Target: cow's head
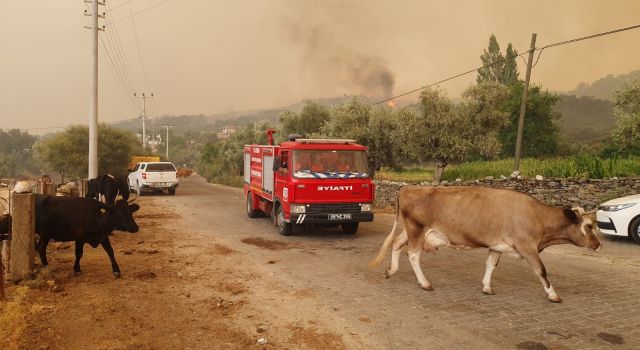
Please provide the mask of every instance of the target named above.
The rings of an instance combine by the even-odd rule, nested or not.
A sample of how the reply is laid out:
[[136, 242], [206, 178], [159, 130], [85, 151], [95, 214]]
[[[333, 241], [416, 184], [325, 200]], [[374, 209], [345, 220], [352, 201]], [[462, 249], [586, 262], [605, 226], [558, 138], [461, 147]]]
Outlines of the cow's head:
[[97, 198], [98, 190], [98, 188], [97, 179], [89, 179], [87, 183], [87, 191], [85, 195], [85, 198]]
[[132, 214], [140, 208], [138, 204], [130, 204], [125, 200], [119, 200], [113, 205], [105, 205], [106, 210], [111, 214], [110, 219], [116, 230], [125, 231], [133, 233], [138, 232], [139, 228], [134, 219]]
[[569, 225], [566, 231], [567, 236], [566, 238], [578, 246], [590, 248], [595, 251], [597, 251], [603, 246], [594, 232], [594, 224], [588, 213], [586, 213], [582, 207], [575, 207], [571, 209], [564, 209], [563, 211], [565, 218], [569, 221]]

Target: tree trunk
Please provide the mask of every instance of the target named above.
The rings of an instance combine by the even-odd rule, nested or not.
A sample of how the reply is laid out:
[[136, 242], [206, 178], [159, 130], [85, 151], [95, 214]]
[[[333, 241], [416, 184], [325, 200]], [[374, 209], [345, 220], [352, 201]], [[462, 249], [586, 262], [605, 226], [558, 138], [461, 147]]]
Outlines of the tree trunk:
[[445, 167], [449, 164], [445, 161], [438, 160], [436, 163], [436, 167], [434, 177], [434, 184], [440, 184], [445, 168]]

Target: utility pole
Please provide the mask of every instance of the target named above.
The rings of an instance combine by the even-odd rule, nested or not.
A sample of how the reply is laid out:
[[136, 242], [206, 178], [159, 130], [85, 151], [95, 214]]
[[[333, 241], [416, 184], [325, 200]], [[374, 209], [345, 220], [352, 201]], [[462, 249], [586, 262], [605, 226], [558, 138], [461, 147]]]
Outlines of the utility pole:
[[150, 96], [146, 96], [143, 92], [141, 96], [139, 96], [135, 93], [134, 92], [134, 97], [141, 99], [143, 101], [143, 105], [142, 126], [142, 147], [143, 153], [146, 149], [146, 131], [145, 127], [146, 111], [146, 99], [151, 98], [153, 98], [153, 93], [150, 94]]
[[98, 177], [98, 31], [104, 31], [104, 26], [100, 29], [98, 21], [99, 18], [105, 18], [104, 12], [101, 16], [99, 13], [99, 5], [105, 6], [104, 2], [97, 0], [83, 0], [87, 3], [91, 3], [91, 11], [90, 15], [85, 9], [85, 16], [91, 16], [91, 26], [83, 27], [91, 30], [91, 36], [92, 44], [91, 48], [92, 64], [91, 73], [92, 71], [92, 77], [90, 101], [89, 122], [89, 144], [88, 167], [88, 178], [91, 179]]
[[519, 171], [519, 166], [521, 154], [524, 124], [524, 120], [526, 112], [526, 108], [528, 96], [528, 92], [533, 58], [534, 57], [535, 45], [537, 34], [532, 32], [532, 34], [529, 53], [528, 57], [526, 74], [525, 79], [521, 106], [518, 125], [516, 145], [514, 164], [514, 171]]
[[174, 127], [174, 125], [163, 125], [161, 126], [166, 128], [166, 157], [165, 157], [168, 162], [169, 156], [169, 136], [168, 131], [169, 133], [169, 128]]

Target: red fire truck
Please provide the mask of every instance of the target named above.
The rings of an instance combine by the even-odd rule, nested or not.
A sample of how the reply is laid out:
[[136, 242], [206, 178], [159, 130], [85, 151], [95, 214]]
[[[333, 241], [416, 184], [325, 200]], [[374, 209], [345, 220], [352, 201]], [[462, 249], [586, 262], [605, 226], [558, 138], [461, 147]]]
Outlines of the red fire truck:
[[251, 219], [270, 214], [281, 235], [290, 235], [294, 226], [309, 224], [332, 226], [340, 225], [345, 233], [356, 234], [359, 222], [373, 221], [372, 204], [374, 197], [374, 184], [368, 171], [367, 147], [357, 144], [354, 140], [336, 139], [308, 139], [291, 136], [288, 141], [277, 145], [273, 144], [273, 131], [269, 130], [269, 145], [244, 145], [244, 191], [246, 196], [247, 214]]

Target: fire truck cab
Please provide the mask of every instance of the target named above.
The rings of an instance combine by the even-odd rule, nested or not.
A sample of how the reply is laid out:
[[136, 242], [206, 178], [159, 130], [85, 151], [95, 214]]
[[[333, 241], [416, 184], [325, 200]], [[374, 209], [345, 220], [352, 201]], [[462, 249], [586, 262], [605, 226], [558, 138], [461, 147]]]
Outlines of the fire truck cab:
[[294, 138], [275, 146], [269, 133], [270, 145], [244, 145], [244, 192], [246, 196], [247, 215], [251, 218], [270, 215], [281, 235], [291, 235], [294, 226], [309, 224], [332, 226], [340, 225], [345, 233], [356, 234], [359, 222], [373, 221], [372, 205], [375, 189], [368, 168], [367, 147], [357, 144], [354, 140], [338, 139], [314, 139]]

